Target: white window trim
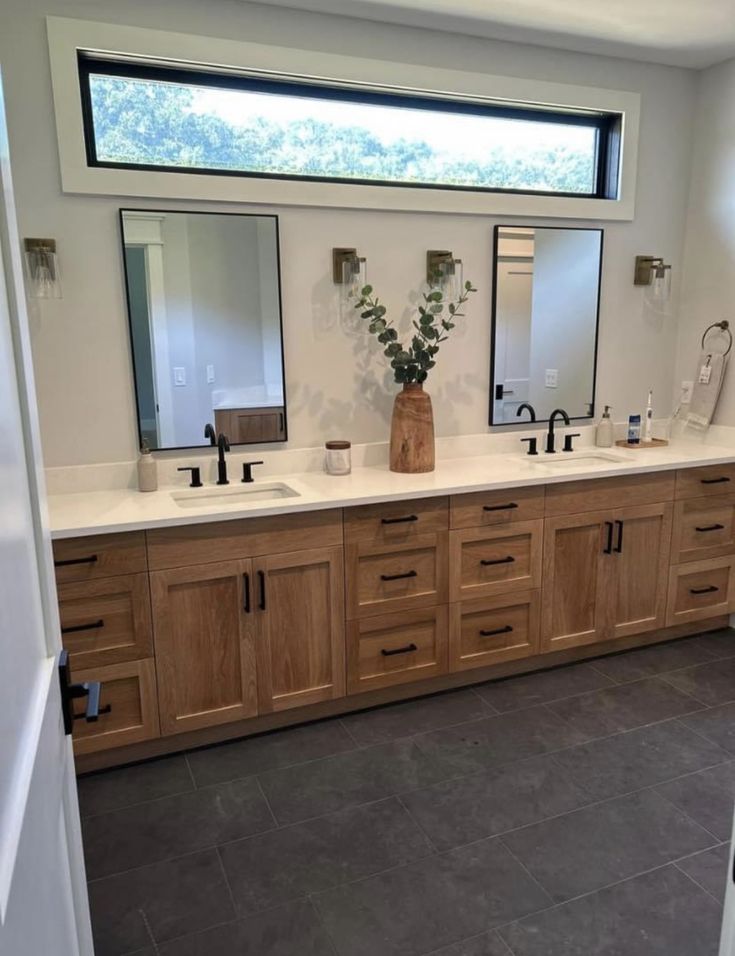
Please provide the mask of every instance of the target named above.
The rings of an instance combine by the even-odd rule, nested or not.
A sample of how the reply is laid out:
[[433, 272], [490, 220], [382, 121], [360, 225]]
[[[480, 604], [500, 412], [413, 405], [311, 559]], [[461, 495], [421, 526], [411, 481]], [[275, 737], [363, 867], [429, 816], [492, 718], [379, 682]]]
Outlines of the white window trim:
[[[634, 219], [640, 106], [639, 94], [508, 77], [504, 77], [262, 45], [244, 42], [48, 16], [47, 27], [63, 192], [73, 193], [292, 205], [491, 215], [551, 217], [604, 220], [630, 220]], [[620, 112], [623, 116], [622, 151], [619, 198], [612, 200], [320, 182], [88, 167], [86, 157], [77, 58], [78, 49], [204, 64], [240, 70], [262, 70], [308, 77], [436, 91], [457, 96], [484, 96], [507, 101]]]

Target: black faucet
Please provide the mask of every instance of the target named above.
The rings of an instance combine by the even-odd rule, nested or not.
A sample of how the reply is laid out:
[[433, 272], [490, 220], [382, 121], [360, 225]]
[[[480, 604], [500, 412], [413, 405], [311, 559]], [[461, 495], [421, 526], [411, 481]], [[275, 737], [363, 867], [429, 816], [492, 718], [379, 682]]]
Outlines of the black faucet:
[[554, 409], [549, 418], [549, 427], [546, 444], [545, 453], [556, 453], [555, 445], [554, 424], [557, 417], [563, 418], [566, 427], [570, 425], [570, 420], [568, 415], [564, 409]]
[[205, 425], [204, 433], [204, 437], [209, 439], [211, 447], [217, 446], [217, 439], [216, 432], [214, 426], [210, 423]]
[[523, 402], [518, 406], [516, 414], [518, 418], [524, 410], [528, 411], [530, 416], [530, 420], [532, 423], [536, 422], [536, 413], [534, 407], [528, 402]]
[[217, 440], [218, 454], [218, 476], [217, 485], [226, 485], [230, 483], [227, 477], [227, 469], [225, 453], [230, 451], [230, 445], [227, 437], [224, 433], [220, 433]]

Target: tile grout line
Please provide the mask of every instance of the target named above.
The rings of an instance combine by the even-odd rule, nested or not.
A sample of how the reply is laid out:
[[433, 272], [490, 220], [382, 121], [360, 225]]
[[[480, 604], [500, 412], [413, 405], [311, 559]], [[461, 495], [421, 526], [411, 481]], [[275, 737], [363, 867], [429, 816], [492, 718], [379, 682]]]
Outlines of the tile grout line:
[[[679, 865], [680, 861], [678, 861], [673, 864], [676, 868], [680, 872], [696, 886], [698, 887], [709, 896], [721, 907], [723, 906], [723, 901], [719, 899], [690, 874], [688, 873]], [[708, 852], [707, 850], [699, 852]], [[717, 848], [709, 848], [713, 850]]]
[[553, 906], [554, 899], [544, 885], [534, 875], [529, 868], [506, 843], [501, 835], [496, 838], [512, 859], [517, 863], [530, 879], [539, 889]]
[[339, 956], [339, 949], [329, 930], [323, 917], [318, 907], [312, 898], [312, 894], [307, 894], [305, 899], [323, 930], [331, 950], [334, 956]]
[[414, 816], [406, 805], [400, 794], [397, 794], [395, 798], [406, 813], [409, 819], [417, 829], [425, 838], [432, 852], [426, 856], [437, 855], [441, 852], [423, 826]]
[[[254, 778], [258, 789], [265, 803], [265, 805], [275, 825], [274, 829], [278, 830], [285, 828], [283, 826], [274, 812], [266, 794], [259, 775]], [[225, 845], [228, 843], [237, 841], [226, 841]], [[271, 831], [262, 831], [265, 832], [273, 832]], [[258, 834], [253, 834], [254, 836]]]
[[[701, 823], [696, 820], [685, 810], [664, 794], [657, 792], [657, 795], [670, 805], [685, 817], [685, 818], [699, 827], [706, 833], [719, 842], [721, 842], [721, 837], [718, 836]], [[666, 781], [663, 783], [669, 783], [675, 781]], [[710, 847], [702, 849], [712, 849]], [[706, 768], [710, 770], [715, 768]], [[665, 784], [660, 784], [658, 786], [662, 786]]]
[[220, 869], [229, 897], [232, 906], [233, 916], [233, 921], [237, 921], [240, 916], [238, 906], [227, 873], [219, 846], [216, 846], [215, 851]]

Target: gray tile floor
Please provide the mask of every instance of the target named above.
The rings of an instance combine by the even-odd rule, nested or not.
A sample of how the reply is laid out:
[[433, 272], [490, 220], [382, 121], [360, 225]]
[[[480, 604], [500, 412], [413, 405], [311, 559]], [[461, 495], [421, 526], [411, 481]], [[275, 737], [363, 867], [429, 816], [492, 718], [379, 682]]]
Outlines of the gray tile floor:
[[79, 789], [97, 956], [634, 956], [716, 956], [735, 793], [735, 631], [723, 631], [291, 729], [81, 778]]

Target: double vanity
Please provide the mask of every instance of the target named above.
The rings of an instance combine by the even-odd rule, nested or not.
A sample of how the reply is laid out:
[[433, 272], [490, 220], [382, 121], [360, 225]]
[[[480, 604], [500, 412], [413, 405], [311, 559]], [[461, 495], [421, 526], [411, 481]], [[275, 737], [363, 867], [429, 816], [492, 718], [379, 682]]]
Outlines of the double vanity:
[[683, 443], [660, 451], [608, 452], [590, 448], [554, 456], [488, 455], [442, 462], [432, 475], [398, 476], [381, 467], [357, 468], [350, 477], [337, 479], [314, 472], [217, 487], [165, 489], [145, 496], [129, 489], [50, 497], [63, 642], [71, 653], [75, 681], [102, 681], [101, 713], [96, 721], [82, 720], [85, 703], [80, 700], [73, 738], [80, 771], [115, 764], [342, 712], [723, 626], [735, 607], [735, 457], [730, 450]]

